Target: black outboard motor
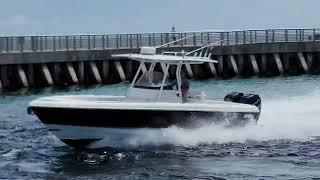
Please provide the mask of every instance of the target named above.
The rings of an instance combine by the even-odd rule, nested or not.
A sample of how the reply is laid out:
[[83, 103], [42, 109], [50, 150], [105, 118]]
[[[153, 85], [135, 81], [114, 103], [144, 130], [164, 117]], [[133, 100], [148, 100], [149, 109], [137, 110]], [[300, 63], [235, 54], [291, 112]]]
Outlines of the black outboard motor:
[[233, 102], [240, 102], [241, 97], [244, 95], [243, 93], [233, 92], [228, 94], [224, 97], [224, 101]]
[[255, 106], [258, 107], [259, 110], [261, 110], [261, 99], [258, 95], [252, 94], [244, 94], [241, 98], [239, 102], [239, 103], [250, 104]]
[[247, 94], [235, 92], [233, 92], [228, 94], [224, 97], [224, 101], [233, 102], [239, 103], [248, 104], [254, 105], [259, 108], [260, 111], [261, 109], [261, 99], [258, 95], [252, 94]]
[[[224, 99], [224, 101], [239, 103], [248, 104], [256, 106], [260, 111], [260, 112], [253, 115], [255, 120], [258, 121], [260, 115], [261, 109], [261, 99], [258, 95], [252, 94], [247, 94], [235, 92], [233, 92], [228, 94], [227, 94]], [[238, 114], [241, 115], [237, 118], [244, 119], [245, 119], [246, 113], [242, 114]]]

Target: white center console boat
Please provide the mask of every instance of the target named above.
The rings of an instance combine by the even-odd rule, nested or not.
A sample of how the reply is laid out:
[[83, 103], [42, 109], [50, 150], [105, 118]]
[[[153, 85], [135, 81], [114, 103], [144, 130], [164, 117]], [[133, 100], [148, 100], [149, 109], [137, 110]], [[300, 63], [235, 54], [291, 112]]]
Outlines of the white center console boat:
[[[185, 128], [196, 128], [205, 123], [218, 123], [223, 122], [230, 126], [244, 125], [252, 121], [257, 122], [260, 116], [261, 104], [261, 100], [258, 95], [238, 93], [230, 93], [222, 100], [218, 101], [206, 99], [203, 93], [189, 91], [185, 84], [186, 80], [181, 75], [181, 69], [183, 65], [188, 64], [216, 63], [217, 62], [206, 57], [183, 56], [162, 55], [156, 54], [156, 48], [150, 47], [141, 48], [140, 54], [127, 54], [113, 55], [112, 58], [125, 58], [138, 61], [140, 64], [126, 96], [109, 96], [79, 95], [57, 96], [45, 97], [32, 101], [27, 109], [37, 116], [55, 136], [65, 143], [77, 149], [96, 148], [96, 144], [102, 140], [115, 142], [127, 136], [131, 136], [144, 129], [152, 130], [177, 126]], [[168, 80], [168, 71], [171, 66], [176, 66], [175, 79], [175, 84]]]

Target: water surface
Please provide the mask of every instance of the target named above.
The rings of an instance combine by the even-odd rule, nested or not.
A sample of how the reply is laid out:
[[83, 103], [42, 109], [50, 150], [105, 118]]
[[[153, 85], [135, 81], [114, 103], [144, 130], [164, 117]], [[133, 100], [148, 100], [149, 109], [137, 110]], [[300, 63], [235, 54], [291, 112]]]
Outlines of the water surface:
[[49, 89], [33, 91], [22, 91], [3, 94], [0, 98], [0, 179], [11, 179], [15, 178], [30, 179], [36, 178], [65, 179], [73, 178], [86, 179], [107, 179], [111, 178], [142, 179], [147, 178], [151, 179], [188, 178], [213, 179], [300, 179], [320, 178], [320, 108], [319, 104], [320, 96], [320, 81], [318, 76], [299, 76], [295, 77], [262, 78], [240, 79], [197, 81], [192, 81], [193, 89], [207, 91], [208, 97], [222, 99], [225, 94], [235, 91], [255, 93], [260, 94], [262, 98], [262, 114], [258, 125], [243, 128], [227, 129], [215, 126], [208, 126], [195, 130], [187, 130], [174, 127], [163, 129], [160, 136], [146, 133], [145, 139], [135, 139], [132, 143], [137, 147], [133, 149], [108, 149], [97, 152], [78, 152], [62, 143], [46, 130], [39, 120], [27, 114], [26, 107], [32, 99], [50, 95], [75, 94], [99, 94], [124, 95], [129, 84], [120, 84], [108, 86], [99, 86], [86, 89], [74, 87], [65, 90]]

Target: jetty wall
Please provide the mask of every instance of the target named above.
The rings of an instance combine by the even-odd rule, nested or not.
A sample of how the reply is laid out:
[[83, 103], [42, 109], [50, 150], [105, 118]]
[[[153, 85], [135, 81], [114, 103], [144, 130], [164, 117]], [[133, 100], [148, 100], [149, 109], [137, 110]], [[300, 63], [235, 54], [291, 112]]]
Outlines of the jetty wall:
[[170, 51], [179, 52], [183, 51], [188, 52], [196, 49], [209, 42], [219, 42], [211, 50], [198, 53], [197, 56], [209, 56], [213, 59], [218, 60], [219, 64], [207, 63], [200, 65], [185, 66], [184, 70], [191, 78], [198, 79], [258, 76], [268, 76], [310, 74], [320, 74], [320, 29], [269, 29], [267, 30], [248, 30], [240, 31], [164, 33], [120, 34], [98, 35], [43, 36], [4, 37], [0, 37], [0, 90], [13, 90], [21, 88], [37, 88], [49, 86], [64, 86], [77, 84], [81, 85], [102, 84], [108, 84], [131, 80], [138, 66], [137, 62], [126, 59], [111, 59], [111, 54], [138, 53], [141, 46], [157, 46], [186, 37], [191, 37], [158, 49], [158, 53]]

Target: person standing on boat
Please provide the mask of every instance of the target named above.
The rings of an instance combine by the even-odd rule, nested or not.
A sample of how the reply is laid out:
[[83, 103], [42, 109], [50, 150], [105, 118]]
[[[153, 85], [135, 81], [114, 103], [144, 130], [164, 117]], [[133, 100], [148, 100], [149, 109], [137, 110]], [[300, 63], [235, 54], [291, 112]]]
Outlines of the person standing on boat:
[[[182, 72], [181, 75], [181, 87], [180, 85], [182, 97], [182, 102], [185, 103], [187, 102], [189, 88], [190, 86], [189, 81], [186, 77], [184, 72]], [[172, 86], [175, 86], [177, 90], [179, 90], [177, 80], [175, 80], [172, 82]]]
[[183, 77], [182, 76], [181, 83], [181, 88], [182, 98], [182, 102], [185, 103], [187, 102], [189, 87], [189, 82], [187, 78]]

